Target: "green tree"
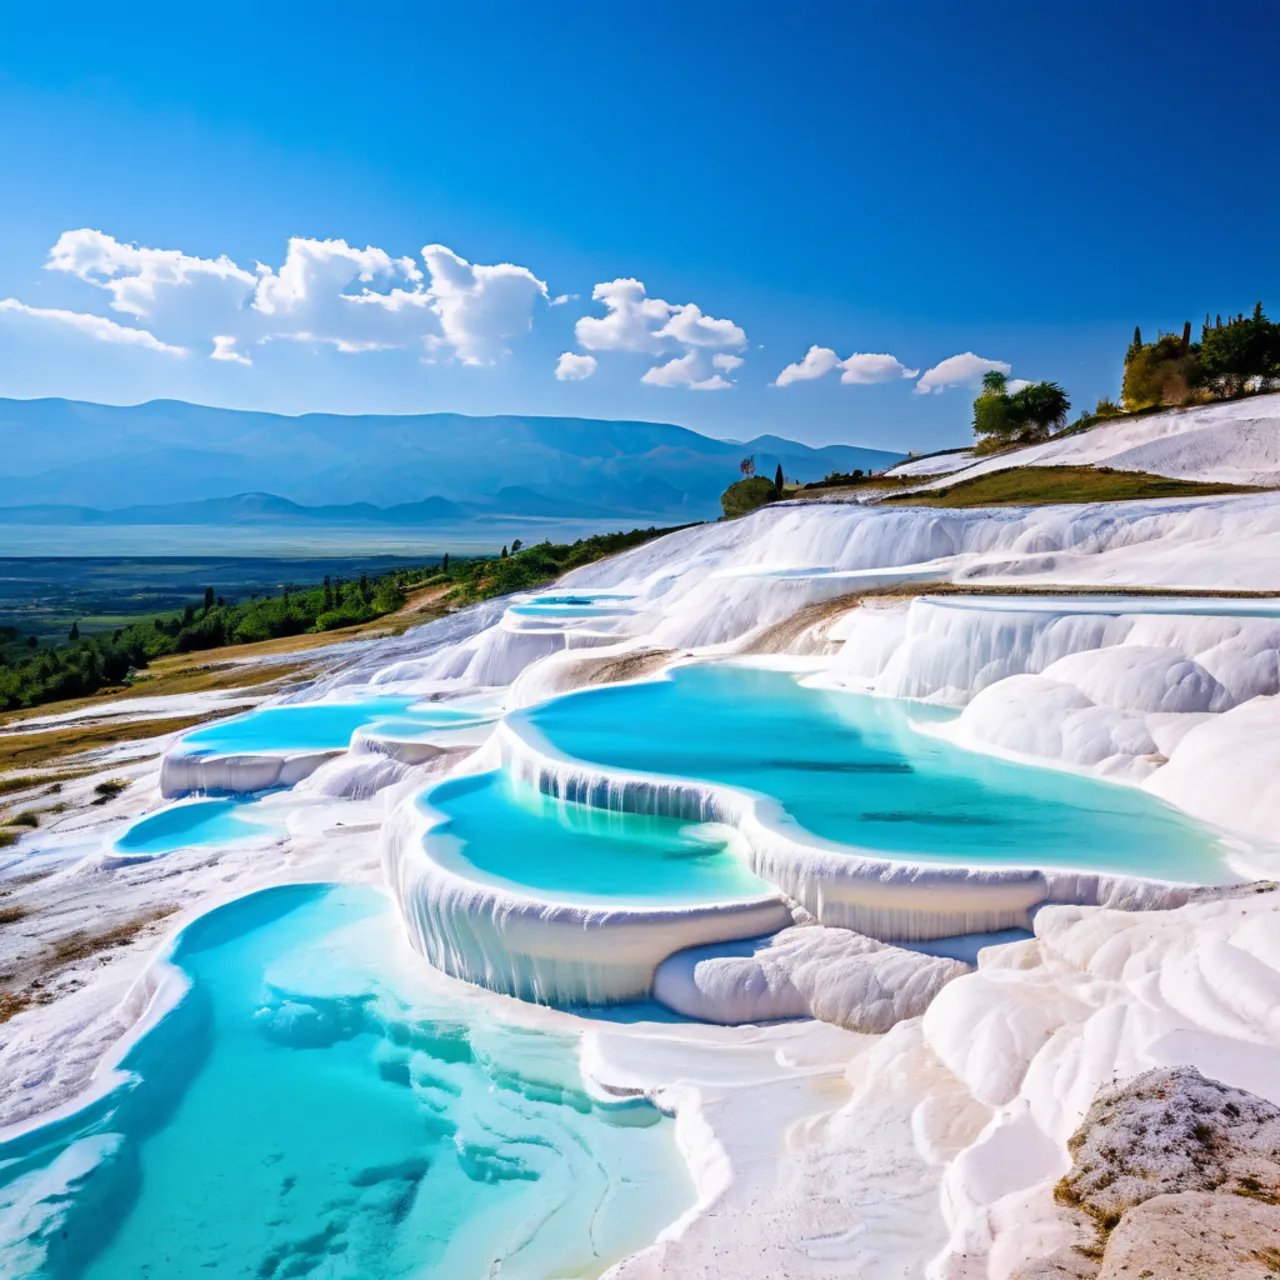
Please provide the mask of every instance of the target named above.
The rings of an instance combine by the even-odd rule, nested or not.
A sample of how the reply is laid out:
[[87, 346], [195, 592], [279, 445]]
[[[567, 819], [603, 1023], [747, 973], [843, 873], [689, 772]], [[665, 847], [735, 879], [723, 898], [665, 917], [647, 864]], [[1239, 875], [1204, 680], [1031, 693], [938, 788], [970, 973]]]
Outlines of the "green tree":
[[1201, 343], [1200, 368], [1204, 383], [1219, 395], [1238, 395], [1254, 382], [1266, 390], [1280, 375], [1280, 326], [1268, 320], [1259, 301], [1250, 317], [1239, 316], [1223, 326], [1204, 330]]
[[450, 570], [450, 560], [449, 553], [445, 552], [442, 558], [441, 567], [441, 573], [448, 574]]
[[780, 498], [784, 488], [784, 476], [782, 464], [779, 462], [777, 466], [774, 483], [775, 490]]
[[215, 592], [213, 587], [207, 586], [204, 592], [204, 612], [207, 614], [213, 609], [215, 601]]
[[1008, 413], [1018, 439], [1046, 438], [1055, 428], [1059, 429], [1067, 423], [1070, 410], [1070, 400], [1063, 388], [1054, 381], [1042, 381], [1022, 388], [1007, 397]]
[[523, 545], [522, 540], [516, 538], [511, 544], [511, 550], [512, 554], [519, 552]]
[[69, 631], [68, 636], [69, 641], [73, 643], [80, 639], [80, 631], [78, 625], [78, 621], [73, 621], [72, 625]]

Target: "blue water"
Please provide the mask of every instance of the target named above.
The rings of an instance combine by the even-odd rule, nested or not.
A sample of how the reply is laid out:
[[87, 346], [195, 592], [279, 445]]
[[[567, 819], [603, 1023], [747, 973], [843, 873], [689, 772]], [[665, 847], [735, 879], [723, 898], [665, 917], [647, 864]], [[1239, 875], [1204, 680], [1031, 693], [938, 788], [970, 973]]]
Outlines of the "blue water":
[[733, 833], [724, 828], [612, 811], [559, 801], [500, 770], [446, 781], [427, 792], [422, 801], [448, 816], [448, 822], [433, 829], [428, 838], [437, 861], [465, 876], [567, 902], [624, 902], [637, 905], [713, 903], [767, 895], [774, 889], [754, 875], [731, 846]]
[[115, 849], [122, 854], [155, 856], [186, 847], [220, 844], [261, 835], [277, 828], [275, 822], [261, 816], [261, 807], [254, 802], [239, 798], [202, 799], [169, 806], [132, 824], [114, 841]]
[[911, 722], [939, 722], [954, 717], [955, 711], [872, 696], [807, 688], [787, 673], [728, 665], [701, 665], [676, 669], [671, 679], [589, 690], [512, 715], [517, 728], [524, 719], [539, 729], [559, 752], [605, 766], [724, 783], [775, 798], [799, 826], [818, 836], [895, 857], [981, 864], [996, 863], [1100, 869], [1201, 883], [1236, 880], [1222, 862], [1223, 848], [1214, 835], [1171, 806], [1137, 789], [1057, 770], [1017, 764], [953, 746], [915, 728]]
[[633, 611], [627, 607], [633, 596], [604, 593], [540, 595], [526, 602], [511, 606], [510, 611], [514, 615], [530, 617], [571, 618], [615, 615]]
[[127, 1055], [132, 1081], [77, 1115], [0, 1146], [0, 1274], [15, 1280], [190, 1280], [209, 1276], [251, 1280], [477, 1280], [592, 1276], [648, 1240], [689, 1205], [693, 1193], [666, 1120], [644, 1101], [601, 1104], [585, 1095], [576, 1068], [577, 1039], [489, 1021], [478, 1001], [421, 983], [413, 968], [398, 969], [399, 929], [386, 899], [369, 888], [310, 886], [269, 890], [214, 912], [186, 930], [174, 957], [193, 983], [189, 995]]
[[412, 729], [420, 734], [432, 729], [458, 728], [487, 722], [493, 715], [461, 703], [423, 703], [413, 698], [387, 696], [351, 702], [322, 702], [262, 708], [200, 728], [182, 738], [184, 748], [194, 754], [252, 753], [281, 750], [327, 750], [347, 747], [356, 731], [366, 727], [379, 728], [383, 722], [394, 724], [402, 737]]

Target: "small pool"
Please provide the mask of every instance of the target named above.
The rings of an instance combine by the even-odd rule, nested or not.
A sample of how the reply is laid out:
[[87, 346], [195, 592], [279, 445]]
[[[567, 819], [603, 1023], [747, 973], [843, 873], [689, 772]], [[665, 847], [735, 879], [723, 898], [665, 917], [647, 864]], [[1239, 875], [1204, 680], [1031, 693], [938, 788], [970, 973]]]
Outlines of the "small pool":
[[222, 844], [265, 835], [281, 830], [278, 812], [265, 811], [260, 802], [235, 798], [193, 800], [173, 805], [145, 817], [129, 826], [113, 843], [113, 850], [120, 855], [139, 857], [155, 857], [181, 848]]
[[563, 902], [687, 905], [733, 902], [773, 894], [775, 889], [748, 870], [738, 836], [727, 828], [613, 811], [558, 800], [500, 770], [448, 780], [429, 790], [421, 800], [448, 819], [428, 834], [433, 857], [441, 865], [466, 877]]
[[805, 687], [787, 673], [726, 664], [678, 667], [669, 679], [588, 690], [512, 714], [511, 724], [530, 723], [561, 753], [599, 765], [726, 784], [775, 798], [799, 826], [820, 837], [893, 857], [946, 862], [1083, 868], [1200, 883], [1222, 883], [1240, 879], [1225, 865], [1226, 846], [1208, 829], [1142, 790], [1059, 770], [1020, 764], [957, 747], [916, 727], [950, 720], [957, 712], [920, 703]]
[[519, 617], [566, 618], [612, 616], [633, 612], [628, 604], [635, 598], [630, 595], [607, 593], [563, 593], [540, 595], [511, 606], [508, 612]]
[[469, 702], [422, 702], [413, 698], [382, 696], [355, 701], [327, 701], [260, 708], [246, 714], [216, 722], [187, 734], [182, 740], [182, 750], [188, 754], [250, 754], [277, 751], [335, 750], [347, 747], [356, 731], [364, 728], [379, 729], [381, 721], [396, 725], [398, 736], [406, 736], [411, 725], [414, 733], [469, 727], [493, 721], [497, 713], [492, 708]]
[[187, 997], [127, 1054], [128, 1081], [85, 1110], [0, 1146], [0, 1274], [18, 1280], [187, 1280], [207, 1275], [246, 1280], [486, 1280], [495, 1275], [517, 1280], [597, 1276], [621, 1256], [642, 1247], [692, 1203], [693, 1190], [673, 1137], [675, 1126], [644, 1100], [599, 1101], [587, 1095], [577, 1068], [578, 1036], [497, 1019], [481, 1001], [428, 980], [399, 953], [405, 946], [390, 903], [367, 886], [269, 889], [214, 912], [185, 930], [174, 957], [193, 983]]

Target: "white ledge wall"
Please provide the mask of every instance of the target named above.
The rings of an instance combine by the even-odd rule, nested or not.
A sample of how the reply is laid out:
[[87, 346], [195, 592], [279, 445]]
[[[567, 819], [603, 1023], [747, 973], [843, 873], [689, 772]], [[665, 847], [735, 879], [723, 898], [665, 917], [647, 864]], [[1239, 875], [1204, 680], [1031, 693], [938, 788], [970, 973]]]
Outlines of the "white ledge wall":
[[518, 778], [559, 799], [622, 811], [733, 825], [745, 838], [752, 870], [803, 907], [823, 924], [851, 929], [885, 941], [920, 941], [960, 934], [1029, 927], [1033, 909], [1047, 902], [1139, 908], [1164, 908], [1184, 905], [1197, 890], [1190, 885], [1094, 872], [1002, 866], [989, 868], [885, 859], [803, 833], [773, 801], [725, 786], [603, 768], [559, 754], [530, 724], [500, 723], [494, 740], [505, 767]]
[[441, 865], [432, 855], [432, 829], [445, 819], [411, 792], [398, 803], [385, 825], [383, 839], [384, 868], [414, 947], [442, 972], [495, 991], [543, 1004], [563, 1005], [608, 1004], [644, 998], [651, 993], [655, 968], [672, 953], [697, 945], [755, 937], [775, 932], [793, 923], [790, 910], [778, 894], [709, 905], [641, 908], [557, 902], [467, 878]]

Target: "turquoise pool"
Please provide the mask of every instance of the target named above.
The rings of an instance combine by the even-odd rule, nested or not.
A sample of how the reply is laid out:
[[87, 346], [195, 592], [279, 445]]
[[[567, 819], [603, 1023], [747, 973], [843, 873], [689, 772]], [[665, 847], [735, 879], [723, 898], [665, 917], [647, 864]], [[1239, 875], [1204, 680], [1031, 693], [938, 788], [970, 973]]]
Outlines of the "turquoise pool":
[[449, 780], [434, 787], [421, 801], [448, 818], [427, 836], [438, 863], [466, 877], [565, 902], [624, 902], [631, 905], [686, 905], [727, 902], [772, 894], [774, 888], [754, 875], [733, 846], [734, 834], [725, 828], [617, 812], [557, 800], [499, 770]]
[[191, 1280], [209, 1275], [248, 1280], [484, 1280], [495, 1275], [518, 1280], [597, 1275], [624, 1253], [642, 1247], [694, 1197], [667, 1120], [645, 1102], [598, 1103], [585, 1094], [576, 1067], [577, 1037], [493, 1022], [475, 1002], [425, 984], [397, 956], [400, 930], [387, 900], [369, 888], [309, 886], [268, 890], [216, 911], [185, 930], [174, 957], [192, 983], [189, 995], [128, 1053], [130, 1081], [84, 1111], [0, 1146], [0, 1273], [15, 1280]]
[[510, 721], [534, 725], [561, 753], [599, 765], [726, 784], [773, 797], [799, 826], [820, 837], [894, 857], [977, 864], [999, 863], [1096, 869], [1199, 883], [1235, 881], [1223, 860], [1225, 848], [1215, 835], [1168, 804], [1138, 789], [1063, 771], [1024, 765], [961, 749], [914, 726], [953, 719], [957, 712], [922, 704], [805, 687], [790, 673], [710, 663], [680, 668], [669, 679], [588, 690], [516, 713]]
[[127, 856], [153, 857], [185, 847], [215, 845], [267, 834], [279, 830], [278, 811], [272, 816], [265, 813], [257, 801], [238, 798], [193, 800], [170, 806], [133, 823], [113, 843], [116, 852]]
[[190, 754], [249, 754], [276, 751], [333, 750], [348, 746], [355, 732], [366, 727], [377, 729], [384, 722], [394, 727], [397, 737], [439, 729], [468, 727], [492, 721], [496, 712], [461, 702], [421, 702], [414, 698], [386, 696], [347, 702], [316, 702], [261, 708], [246, 714], [216, 722], [183, 737], [183, 750]]

